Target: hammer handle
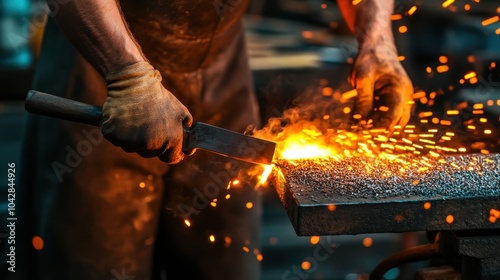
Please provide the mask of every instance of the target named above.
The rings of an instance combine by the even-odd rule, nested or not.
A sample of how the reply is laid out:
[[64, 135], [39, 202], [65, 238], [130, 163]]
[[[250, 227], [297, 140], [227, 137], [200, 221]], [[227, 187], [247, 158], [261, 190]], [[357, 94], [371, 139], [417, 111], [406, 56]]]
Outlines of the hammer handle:
[[100, 126], [102, 115], [102, 107], [87, 104], [64, 98], [33, 90], [30, 90], [27, 95], [25, 102], [25, 108], [28, 112], [57, 118], [70, 121], [92, 125], [96, 126]]

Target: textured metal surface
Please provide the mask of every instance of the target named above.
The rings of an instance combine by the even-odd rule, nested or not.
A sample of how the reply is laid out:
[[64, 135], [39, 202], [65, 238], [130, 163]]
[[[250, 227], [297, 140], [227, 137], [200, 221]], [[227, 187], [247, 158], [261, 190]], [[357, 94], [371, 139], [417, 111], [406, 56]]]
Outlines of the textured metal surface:
[[274, 185], [298, 235], [327, 235], [419, 231], [428, 230], [456, 230], [500, 228], [500, 221], [492, 222], [490, 218], [490, 209], [500, 209], [500, 154], [485, 155], [479, 154], [470, 155], [450, 155], [422, 161], [422, 157], [405, 156], [397, 160], [388, 160], [373, 158], [351, 158], [347, 159], [279, 161], [275, 170]]
[[183, 152], [188, 155], [193, 153], [197, 149], [201, 149], [229, 157], [249, 162], [263, 164], [271, 164], [274, 154], [276, 143], [232, 131], [200, 122], [195, 122], [190, 128], [186, 129], [184, 135]]

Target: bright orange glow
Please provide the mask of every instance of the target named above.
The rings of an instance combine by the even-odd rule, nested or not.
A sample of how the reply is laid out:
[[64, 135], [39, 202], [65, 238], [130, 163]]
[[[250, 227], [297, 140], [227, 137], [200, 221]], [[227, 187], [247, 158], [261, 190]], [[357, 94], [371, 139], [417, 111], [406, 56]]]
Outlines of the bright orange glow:
[[140, 188], [145, 188], [146, 185], [145, 182], [140, 182], [139, 185]]
[[265, 184], [273, 169], [273, 166], [271, 165], [266, 165], [264, 168], [264, 170], [261, 176], [260, 181], [261, 184]]
[[232, 241], [232, 240], [229, 236], [225, 236], [224, 239], [225, 247], [231, 246], [230, 245]]
[[333, 89], [330, 87], [324, 87], [322, 90], [322, 94], [325, 96], [332, 96], [333, 94]]
[[315, 245], [319, 243], [320, 239], [320, 237], [318, 236], [311, 236], [310, 239], [310, 243], [313, 245]]
[[490, 210], [490, 216], [493, 216], [500, 219], [500, 211], [493, 208], [491, 209]]
[[186, 219], [185, 221], [184, 219], [184, 223], [189, 227], [191, 226], [191, 222], [190, 221]]
[[242, 248], [244, 251], [248, 253], [250, 251], [248, 247], [244, 246]]
[[431, 207], [431, 203], [429, 202], [425, 202], [423, 207], [425, 210], [429, 210]]
[[499, 16], [494, 16], [492, 17], [482, 21], [482, 25], [485, 26], [489, 25], [496, 22], [500, 20]]
[[450, 216], [449, 214], [446, 218], [446, 222], [449, 224], [453, 223], [454, 222], [454, 218], [453, 215], [450, 214]]
[[449, 66], [445, 65], [441, 65], [437, 67], [436, 70], [439, 73], [443, 73], [448, 71], [449, 70]]
[[215, 236], [214, 235], [210, 235], [209, 238], [210, 242], [213, 242], [211, 243], [215, 242]]
[[455, 0], [447, 0], [443, 2], [442, 5], [443, 8], [446, 8], [455, 2]]
[[44, 248], [44, 240], [39, 236], [34, 236], [32, 239], [32, 244], [35, 250], [40, 251]]
[[253, 207], [253, 203], [251, 202], [247, 202], [246, 204], [246, 208], [249, 209], [251, 209]]
[[363, 1], [361, 0], [353, 0], [352, 3], [353, 5], [357, 5]]
[[445, 56], [440, 56], [439, 58], [439, 62], [443, 64], [446, 64], [448, 62], [448, 58]]
[[256, 255], [256, 258], [259, 262], [263, 260], [263, 255], [259, 253], [259, 254]]
[[408, 11], [408, 15], [413, 15], [413, 13], [417, 10], [417, 6], [412, 6]]
[[362, 244], [363, 242], [363, 246], [366, 247], [371, 247], [373, 245], [373, 241], [372, 238], [368, 237], [366, 238], [364, 238]]
[[301, 264], [301, 268], [304, 270], [309, 270], [311, 267], [312, 266], [310, 262], [308, 261], [303, 261]]
[[398, 29], [399, 32], [403, 34], [407, 32], [408, 30], [407, 26], [403, 25], [404, 26], [400, 26]]
[[328, 210], [331, 211], [335, 211], [336, 209], [336, 205], [334, 204], [329, 204], [327, 207]]

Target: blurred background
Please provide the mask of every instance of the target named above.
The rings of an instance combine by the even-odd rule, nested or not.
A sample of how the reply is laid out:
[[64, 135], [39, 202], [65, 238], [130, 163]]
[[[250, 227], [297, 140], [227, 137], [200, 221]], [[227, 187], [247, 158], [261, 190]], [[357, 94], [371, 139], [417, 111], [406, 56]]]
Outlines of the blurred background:
[[[500, 78], [497, 66], [500, 61], [500, 3], [494, 0], [426, 1], [397, 0], [392, 18], [395, 38], [401, 61], [413, 82], [416, 92], [436, 93], [438, 97], [416, 96], [416, 110], [424, 110], [431, 99], [444, 108], [464, 100], [479, 102], [500, 99]], [[355, 40], [344, 23], [335, 1], [305, 0], [253, 0], [245, 17], [251, 67], [254, 75], [254, 84], [261, 106], [262, 120], [279, 116], [293, 98], [312, 86], [328, 87], [343, 92], [351, 89], [347, 80], [357, 48]], [[386, 257], [405, 248], [428, 242], [423, 232], [399, 234], [372, 234], [366, 235], [321, 237], [319, 241], [315, 238], [297, 236], [274, 190], [270, 187], [264, 189], [264, 207], [262, 241], [262, 279], [299, 279], [286, 276], [286, 272], [299, 267], [303, 273], [300, 279], [365, 279], [373, 268]], [[48, 9], [44, 1], [18, 0], [0, 0], [0, 132], [0, 157], [3, 162], [19, 162], [20, 142], [26, 115], [23, 108], [23, 101], [32, 81]], [[423, 262], [412, 264], [400, 269], [394, 269], [386, 275], [387, 279], [411, 279], [414, 271], [427, 265]], [[325, 261], [310, 262], [316, 246], [329, 246], [334, 250]], [[0, 173], [0, 197], [7, 197], [7, 174]], [[1, 199], [0, 204], [0, 221], [6, 220], [7, 199]], [[0, 231], [0, 248], [5, 246], [6, 228], [2, 221]], [[500, 106], [485, 108], [485, 113], [498, 118]]]

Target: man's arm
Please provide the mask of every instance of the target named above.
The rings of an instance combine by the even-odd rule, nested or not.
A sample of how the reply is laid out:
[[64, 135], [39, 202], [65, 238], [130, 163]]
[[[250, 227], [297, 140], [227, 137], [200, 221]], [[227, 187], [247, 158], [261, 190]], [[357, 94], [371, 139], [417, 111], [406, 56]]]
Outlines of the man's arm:
[[138, 45], [132, 36], [122, 16], [120, 8], [115, 0], [76, 0], [64, 4], [52, 15], [68, 38], [73, 44], [99, 73], [104, 77], [113, 72], [140, 61], [144, 61], [145, 59]]
[[[365, 118], [372, 118], [376, 127], [385, 128], [392, 132], [395, 125], [404, 125], [409, 121], [411, 110], [411, 97], [413, 93], [413, 87], [407, 74], [399, 61], [392, 31], [392, 23], [390, 17], [393, 12], [394, 4], [392, 0], [363, 0], [354, 6], [351, 0], [336, 0], [347, 24], [355, 36], [358, 43], [358, 54], [354, 63], [350, 79], [352, 85], [356, 88], [358, 93], [355, 111]], [[377, 110], [381, 106], [388, 107], [390, 110]]]
[[190, 126], [193, 118], [187, 109], [175, 96], [162, 86], [162, 78], [159, 72], [152, 67], [142, 53], [139, 46], [131, 34], [122, 16], [119, 4], [114, 0], [75, 0], [61, 5], [58, 11], [52, 15], [67, 37], [79, 51], [102, 76], [106, 82], [107, 90], [107, 98], [103, 106], [102, 131], [105, 138], [115, 145], [128, 152], [135, 152], [144, 157], [157, 157], [168, 163], [177, 163], [183, 158], [182, 147], [183, 125]]

